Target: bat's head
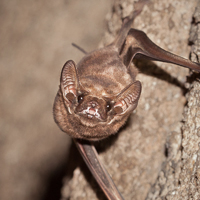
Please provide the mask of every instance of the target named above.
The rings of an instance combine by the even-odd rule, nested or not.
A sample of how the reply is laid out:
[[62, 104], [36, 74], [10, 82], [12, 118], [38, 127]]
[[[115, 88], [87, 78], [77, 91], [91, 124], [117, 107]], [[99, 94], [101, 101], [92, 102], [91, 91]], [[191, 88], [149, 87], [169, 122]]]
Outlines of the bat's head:
[[[67, 133], [73, 137], [91, 140], [97, 140], [102, 139], [108, 136], [117, 132], [119, 128], [123, 125], [131, 112], [136, 108], [140, 94], [141, 90], [141, 86], [139, 81], [136, 81], [129, 85], [125, 88], [118, 94], [110, 97], [106, 97], [102, 91], [98, 87], [98, 91], [91, 89], [92, 85], [89, 81], [89, 79], [85, 79], [87, 84], [82, 85], [79, 79], [75, 65], [74, 61], [68, 61], [64, 66], [62, 70], [60, 81], [60, 89], [56, 98], [54, 105], [54, 117], [56, 122], [63, 131]], [[98, 80], [94, 81], [93, 79], [93, 83], [98, 82]]]

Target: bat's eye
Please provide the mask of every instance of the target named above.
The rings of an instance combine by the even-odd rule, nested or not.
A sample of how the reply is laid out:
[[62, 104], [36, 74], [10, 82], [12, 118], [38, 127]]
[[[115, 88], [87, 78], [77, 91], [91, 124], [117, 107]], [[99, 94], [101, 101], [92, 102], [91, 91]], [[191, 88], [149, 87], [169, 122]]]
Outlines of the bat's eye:
[[78, 98], [78, 103], [80, 103], [83, 99], [83, 95], [79, 95]]
[[107, 112], [111, 110], [111, 104], [109, 103], [107, 103], [106, 108]]

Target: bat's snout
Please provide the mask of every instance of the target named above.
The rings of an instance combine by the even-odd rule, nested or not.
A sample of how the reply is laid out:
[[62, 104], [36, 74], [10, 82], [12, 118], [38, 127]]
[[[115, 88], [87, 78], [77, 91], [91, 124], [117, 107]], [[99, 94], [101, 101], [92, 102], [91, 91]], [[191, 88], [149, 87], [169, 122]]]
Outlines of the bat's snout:
[[82, 113], [86, 115], [87, 117], [87, 118], [91, 119], [95, 117], [95, 118], [100, 119], [101, 117], [99, 113], [99, 111], [100, 105], [95, 101], [91, 101], [87, 103], [87, 108], [82, 111]]
[[100, 105], [95, 101], [91, 101], [89, 102], [88, 103], [88, 107], [94, 108], [95, 109], [99, 109], [100, 107]]

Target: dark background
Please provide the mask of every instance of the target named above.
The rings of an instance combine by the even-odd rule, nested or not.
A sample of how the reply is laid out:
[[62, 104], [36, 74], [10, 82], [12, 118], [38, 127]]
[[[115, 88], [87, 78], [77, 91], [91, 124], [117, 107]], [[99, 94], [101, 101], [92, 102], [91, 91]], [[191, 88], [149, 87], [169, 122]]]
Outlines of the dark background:
[[71, 46], [72, 41], [88, 51], [92, 50], [97, 47], [100, 40], [106, 27], [105, 18], [106, 14], [111, 8], [111, 1], [103, 0], [59, 0], [55, 1], [51, 0], [34, 1], [16, 0], [8, 1], [4, 0], [0, 0], [0, 109], [0, 199], [5, 200], [17, 200], [46, 199], [49, 193], [56, 189], [52, 184], [56, 185], [57, 189], [55, 196], [51, 195], [47, 199], [59, 199], [59, 191], [62, 184], [62, 178], [67, 167], [67, 159], [68, 149], [71, 139], [65, 134], [61, 132], [53, 121], [52, 110], [53, 101], [57, 91], [59, 83], [59, 77], [62, 66], [67, 60], [72, 59], [77, 63], [83, 54]]

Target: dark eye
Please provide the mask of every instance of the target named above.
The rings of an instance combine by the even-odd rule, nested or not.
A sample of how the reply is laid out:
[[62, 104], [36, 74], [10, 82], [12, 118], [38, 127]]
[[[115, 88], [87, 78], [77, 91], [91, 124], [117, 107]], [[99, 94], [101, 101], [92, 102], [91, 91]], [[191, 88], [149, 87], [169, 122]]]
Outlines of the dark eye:
[[78, 98], [78, 103], [80, 103], [83, 99], [83, 95], [79, 95]]
[[107, 112], [111, 110], [111, 104], [109, 103], [107, 103], [106, 108]]

